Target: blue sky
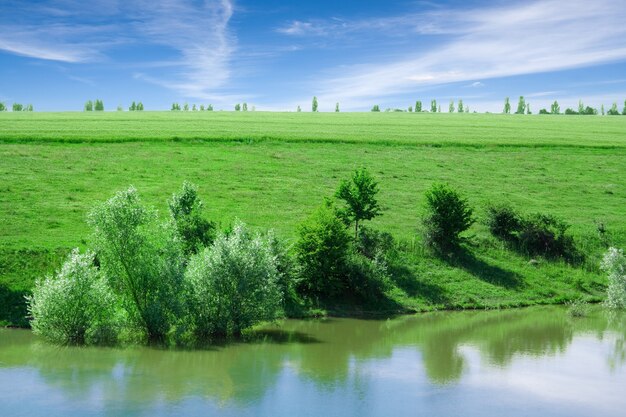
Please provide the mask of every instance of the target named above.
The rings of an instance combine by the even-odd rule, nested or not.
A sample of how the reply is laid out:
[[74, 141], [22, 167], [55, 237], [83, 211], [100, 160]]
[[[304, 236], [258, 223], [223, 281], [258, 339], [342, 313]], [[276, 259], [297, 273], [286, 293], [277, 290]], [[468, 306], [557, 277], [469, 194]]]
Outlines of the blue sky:
[[343, 110], [368, 110], [373, 105], [405, 108], [419, 99], [426, 103], [435, 98], [447, 109], [449, 101], [461, 98], [474, 111], [501, 111], [503, 98], [524, 95], [535, 112], [557, 98], [563, 107], [577, 105], [579, 99], [596, 107], [618, 102], [621, 110], [626, 95], [626, 0], [454, 1], [345, 1], [118, 0], [0, 0], [0, 101], [33, 103], [36, 110], [80, 110], [87, 99], [102, 98], [108, 110], [141, 99], [147, 110], [169, 109], [172, 102], [211, 103], [218, 109], [232, 109], [235, 103], [245, 101], [259, 110], [294, 110], [298, 104], [308, 111], [312, 95], [318, 95], [321, 111], [331, 111], [337, 101]]

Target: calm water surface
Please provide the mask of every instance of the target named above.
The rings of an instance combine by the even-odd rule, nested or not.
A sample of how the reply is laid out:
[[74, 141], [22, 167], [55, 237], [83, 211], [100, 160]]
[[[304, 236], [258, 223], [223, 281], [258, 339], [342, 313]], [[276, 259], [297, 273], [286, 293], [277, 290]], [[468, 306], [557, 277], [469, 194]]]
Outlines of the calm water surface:
[[287, 321], [258, 333], [254, 343], [219, 346], [201, 351], [172, 351], [138, 347], [121, 349], [55, 347], [44, 343], [26, 330], [0, 330], [0, 416], [294, 416], [612, 416], [626, 416], [626, 316], [609, 316], [597, 309], [588, 318], [570, 319], [563, 308], [547, 307], [505, 311], [436, 313], [381, 321], [334, 319], [319, 321]]

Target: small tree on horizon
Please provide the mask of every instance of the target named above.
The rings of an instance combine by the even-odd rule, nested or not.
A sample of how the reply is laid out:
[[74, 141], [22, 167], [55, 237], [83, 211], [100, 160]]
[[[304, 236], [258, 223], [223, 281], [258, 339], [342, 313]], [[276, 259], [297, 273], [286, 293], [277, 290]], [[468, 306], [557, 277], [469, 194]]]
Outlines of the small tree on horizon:
[[626, 115], [626, 99], [624, 102], [624, 107], [622, 113], [622, 115]]
[[585, 108], [584, 104], [582, 100], [579, 100], [578, 109], [578, 114], [584, 114], [585, 112]]
[[314, 96], [312, 100], [312, 112], [317, 112], [318, 110], [318, 100], [316, 96]]
[[299, 104], [297, 107], [297, 112], [301, 112], [301, 107]]
[[408, 107], [408, 112], [413, 112], [413, 107], [411, 106]]
[[415, 112], [422, 112], [422, 102], [418, 100], [417, 102], [416, 100], [415, 107]]
[[506, 97], [503, 111], [504, 114], [510, 114], [511, 109], [510, 100], [509, 102], [509, 97]]
[[451, 100], [449, 106], [449, 113], [454, 113], [455, 109], [454, 100]]
[[431, 100], [431, 111], [432, 113], [436, 113], [437, 111], [437, 104], [436, 100]]
[[244, 102], [242, 106], [242, 111], [248, 111], [248, 106], [246, 102]]
[[4, 102], [0, 102], [0, 111], [7, 111], [7, 108]]
[[96, 99], [94, 105], [94, 111], [104, 111], [104, 105], [102, 100], [98, 99]]
[[135, 102], [134, 100], [129, 108], [129, 111], [136, 111], [137, 107]]
[[371, 112], [380, 112], [380, 108], [378, 104], [377, 104], [372, 107]]
[[526, 104], [526, 113], [527, 115], [531, 115], [532, 113], [530, 108], [530, 104]]
[[617, 107], [617, 103], [614, 102], [609, 110], [608, 109], [607, 115], [618, 115], [620, 114]]
[[201, 104], [200, 107], [200, 111], [204, 111], [205, 109], [205, 108], [204, 104]]
[[339, 105], [339, 104], [337, 101], [335, 108], [335, 112], [340, 112]]
[[207, 107], [207, 111], [213, 111], [213, 105], [211, 104], [210, 103]]
[[551, 105], [551, 109], [550, 113], [553, 114], [560, 114], [560, 107], [558, 101], [555, 100], [553, 104]]
[[189, 104], [187, 103], [185, 103], [183, 107], [184, 112], [185, 111], [189, 111]]
[[464, 113], [464, 110], [463, 103], [462, 99], [459, 99], [458, 104], [458, 113]]
[[603, 116], [605, 115], [605, 111], [604, 104], [602, 104], [601, 107], [601, 115]]
[[361, 168], [354, 171], [350, 179], [342, 181], [335, 195], [339, 199], [344, 201], [345, 205], [339, 212], [342, 218], [354, 223], [355, 227], [355, 233], [354, 235], [355, 241], [358, 237], [359, 223], [365, 220], [370, 220], [379, 215], [380, 215], [381, 209], [376, 199], [376, 195], [378, 192], [378, 184], [365, 168]]
[[192, 107], [192, 111], [197, 111], [197, 107], [196, 104], [193, 104]]
[[525, 100], [523, 96], [520, 96], [519, 99], [517, 109], [515, 113], [516, 114], [525, 114], [526, 109], [526, 105]]
[[238, 102], [235, 106], [235, 111], [239, 111], [241, 110], [241, 106]]
[[84, 107], [84, 111], [93, 111], [93, 102], [90, 100], [89, 100], [85, 103]]

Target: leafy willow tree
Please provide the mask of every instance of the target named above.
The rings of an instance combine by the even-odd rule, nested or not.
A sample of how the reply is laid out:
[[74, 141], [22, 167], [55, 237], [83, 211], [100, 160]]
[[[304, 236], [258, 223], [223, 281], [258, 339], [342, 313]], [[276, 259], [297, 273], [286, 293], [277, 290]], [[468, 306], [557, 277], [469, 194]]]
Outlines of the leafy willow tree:
[[340, 112], [339, 105], [339, 104], [337, 101], [335, 108], [335, 112]]
[[98, 99], [96, 99], [94, 103], [94, 111], [104, 111], [104, 105], [102, 100]]
[[268, 240], [258, 235], [254, 235], [241, 223], [237, 223], [228, 235], [219, 235], [212, 247], [192, 257], [185, 275], [185, 280], [190, 293], [192, 317], [194, 331], [198, 337], [239, 335], [243, 330], [263, 321], [276, 319], [280, 309], [282, 296], [279, 284], [280, 275], [277, 266], [277, 259]]
[[465, 109], [464, 111], [463, 103], [462, 99], [459, 99], [458, 104], [458, 113], [464, 113]]
[[111, 286], [121, 298], [125, 309], [136, 328], [142, 331], [150, 342], [163, 342], [178, 314], [180, 307], [178, 294], [182, 291], [182, 283], [184, 268], [184, 257], [180, 239], [170, 222], [163, 224], [157, 222], [156, 211], [148, 208], [143, 205], [135, 188], [131, 186], [128, 190], [116, 193], [114, 197], [94, 208], [88, 216], [88, 221], [94, 230], [94, 241], [101, 269], [107, 277]]
[[520, 96], [518, 102], [517, 110], [516, 110], [515, 114], [525, 114], [526, 110], [526, 104], [525, 100], [523, 96]]
[[451, 100], [449, 106], [449, 113], [454, 113], [455, 109], [455, 107], [454, 100]]
[[433, 113], [436, 113], [437, 111], [437, 103], [435, 99], [431, 100], [431, 110], [429, 110]]
[[506, 97], [503, 111], [504, 114], [510, 114], [511, 108], [509, 97]]
[[0, 102], [0, 111], [7, 111], [7, 108], [4, 102]]
[[316, 96], [314, 96], [312, 102], [312, 112], [317, 112], [318, 110], [318, 100]]
[[212, 243], [215, 237], [216, 227], [215, 223], [206, 220], [203, 216], [203, 202], [199, 199], [196, 186], [186, 181], [185, 181], [180, 191], [173, 194], [171, 198], [168, 202], [170, 216], [182, 241], [183, 250], [186, 255], [195, 254]]
[[93, 102], [90, 100], [89, 100], [85, 103], [84, 107], [84, 111], [93, 111], [94, 107], [93, 106]]
[[556, 114], [556, 115], [560, 114], [560, 106], [558, 102], [558, 101], [555, 100], [551, 107], [550, 113], [552, 114]]
[[609, 110], [608, 109], [607, 115], [618, 115], [620, 114], [618, 110], [617, 103], [614, 102]]
[[34, 332], [51, 342], [61, 344], [93, 344], [114, 343], [117, 336], [119, 316], [117, 311], [118, 301], [108, 285], [102, 271], [94, 265], [95, 254], [89, 251], [82, 254], [75, 248], [68, 257], [59, 271], [52, 276], [36, 281], [32, 294], [27, 300], [29, 314], [32, 318], [31, 325]]
[[415, 107], [415, 112], [422, 112], [422, 102], [418, 100], [417, 102], [416, 100]]
[[13, 103], [12, 107], [12, 111], [14, 112], [18, 112], [23, 110], [24, 106], [22, 104], [18, 103]]
[[355, 240], [358, 238], [359, 223], [365, 220], [370, 220], [379, 215], [382, 210], [376, 198], [378, 191], [378, 184], [365, 167], [354, 171], [350, 179], [343, 180], [334, 196], [343, 201], [344, 205], [339, 211], [340, 216], [351, 223], [354, 222]]
[[377, 104], [373, 106], [371, 110], [371, 112], [380, 112], [380, 109], [379, 104], [378, 106]]
[[235, 111], [239, 111], [241, 110], [241, 106], [239, 103], [235, 105]]
[[242, 106], [242, 111], [248, 111], [248, 106], [246, 102], [244, 102]]

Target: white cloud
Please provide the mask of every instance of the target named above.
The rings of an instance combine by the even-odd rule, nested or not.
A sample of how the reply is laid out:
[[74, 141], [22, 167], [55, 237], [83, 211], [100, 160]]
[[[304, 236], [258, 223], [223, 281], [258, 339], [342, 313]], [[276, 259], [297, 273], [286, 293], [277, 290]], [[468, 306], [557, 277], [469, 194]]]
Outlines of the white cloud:
[[[107, 53], [115, 46], [123, 45], [135, 49], [145, 71], [140, 78], [174, 90], [185, 97], [206, 98], [217, 96], [212, 93], [225, 85], [230, 77], [229, 64], [234, 48], [234, 37], [229, 33], [228, 24], [233, 13], [232, 0], [208, 0], [199, 2], [192, 0], [141, 0], [125, 3], [114, 0], [98, 0], [97, 4], [80, 2], [72, 0], [51, 0], [37, 7], [29, 4], [21, 9], [10, 4], [6, 8], [0, 7], [0, 43], [0, 50], [33, 58], [71, 63], [107, 62]], [[157, 46], [169, 48], [175, 56], [168, 60], [168, 65], [162, 65], [162, 56], [157, 63], [145, 58], [143, 51], [146, 46]], [[9, 22], [12, 12], [17, 16], [30, 15], [30, 19], [23, 24]], [[159, 73], [153, 72], [160, 67]]]
[[626, 44], [622, 41], [626, 35], [626, 8], [622, 1], [597, 0], [591, 9], [586, 1], [578, 0], [565, 1], [557, 0], [545, 0], [508, 7], [499, 7], [440, 13], [435, 25], [439, 27], [448, 27], [447, 21], [455, 22], [461, 31], [428, 52], [415, 53], [403, 52], [404, 58], [389, 62], [342, 67], [341, 72], [344, 76], [319, 80], [322, 90], [321, 98], [365, 99], [405, 93], [423, 86], [561, 70], [618, 61], [626, 59]]
[[485, 86], [485, 84], [479, 81], [477, 81], [470, 84], [469, 87], [476, 88], [480, 88]]

